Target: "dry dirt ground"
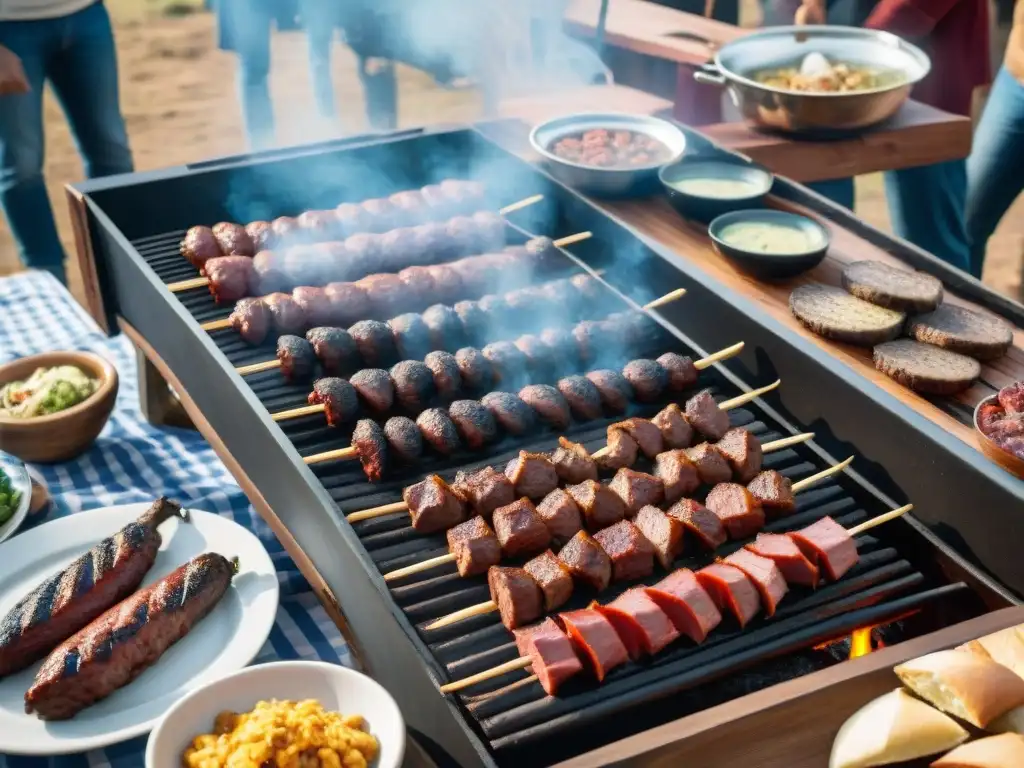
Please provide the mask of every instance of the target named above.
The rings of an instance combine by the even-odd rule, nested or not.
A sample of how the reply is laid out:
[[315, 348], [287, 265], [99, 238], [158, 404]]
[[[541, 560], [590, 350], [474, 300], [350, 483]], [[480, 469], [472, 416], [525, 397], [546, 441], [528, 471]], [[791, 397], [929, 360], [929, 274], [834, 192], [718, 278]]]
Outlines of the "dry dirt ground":
[[[208, 13], [169, 14], [156, 12], [167, 0], [107, 0], [115, 19], [122, 89], [122, 105], [138, 170], [179, 164], [244, 150], [239, 110], [234, 88], [234, 58], [216, 49], [213, 21]], [[316, 138], [316, 128], [296, 116], [308, 113], [312, 99], [307, 75], [305, 39], [298, 33], [278, 34], [274, 40], [272, 86], [282, 142], [295, 143]], [[419, 71], [403, 69], [400, 75], [400, 124], [404, 126], [473, 120], [479, 113], [480, 105], [473, 93], [444, 91]], [[69, 254], [73, 248], [63, 184], [82, 178], [81, 166], [60, 109], [50, 97], [46, 105], [46, 173], [62, 236]], [[1024, 196], [992, 241], [985, 282], [1009, 295], [1021, 298], [1021, 265], [1024, 260]], [[335, 85], [345, 131], [364, 130], [362, 96], [355, 72], [355, 61], [346, 48], [337, 44], [334, 59]], [[862, 216], [876, 225], [889, 226], [879, 177], [858, 179], [858, 210]], [[19, 265], [6, 224], [0, 219], [0, 275], [18, 270]], [[79, 294], [80, 282], [76, 267], [69, 270], [73, 290]]]

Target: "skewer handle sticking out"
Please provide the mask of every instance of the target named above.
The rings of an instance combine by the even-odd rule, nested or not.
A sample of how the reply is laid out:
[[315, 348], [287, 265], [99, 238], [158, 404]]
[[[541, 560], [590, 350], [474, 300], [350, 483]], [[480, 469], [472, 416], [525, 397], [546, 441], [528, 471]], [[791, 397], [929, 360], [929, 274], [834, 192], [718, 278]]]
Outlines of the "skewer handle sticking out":
[[652, 310], [672, 302], [686, 295], [686, 289], [682, 288], [678, 288], [644, 305], [643, 309], [648, 310]]
[[197, 277], [168, 284], [167, 287], [170, 292], [175, 293], [181, 292], [192, 289], [209, 286], [210, 282], [208, 277]]
[[514, 203], [499, 209], [498, 213], [503, 216], [508, 214], [525, 208], [540, 202], [545, 197], [541, 194], [536, 194]]
[[271, 415], [272, 420], [276, 422], [284, 421], [305, 416], [325, 412], [326, 406], [322, 404], [317, 404], [299, 407], [276, 413]]
[[763, 454], [783, 449], [789, 447], [807, 442], [814, 438], [814, 433], [807, 432], [795, 435], [766, 443], [761, 446]]
[[728, 400], [719, 403], [719, 408], [724, 411], [734, 408], [747, 403], [766, 393], [775, 389], [781, 384], [781, 380], [777, 380], [771, 384], [758, 388]]
[[355, 447], [346, 447], [346, 448], [330, 450], [309, 456], [304, 458], [304, 462], [308, 465], [337, 460], [348, 460], [358, 458], [358, 453]]
[[855, 537], [877, 526], [885, 523], [902, 516], [914, 508], [914, 504], [907, 504], [907, 505], [875, 517], [849, 529], [848, 533], [851, 537]]
[[427, 625], [424, 629], [428, 631], [441, 628], [475, 616], [484, 615], [497, 611], [498, 607], [497, 603], [493, 601], [486, 602], [474, 605], [447, 615]]
[[352, 523], [389, 514], [407, 511], [409, 506], [403, 501], [401, 501], [349, 514], [346, 518], [348, 522]]
[[232, 323], [229, 317], [223, 319], [211, 321], [201, 324], [201, 329], [207, 332], [211, 332], [217, 330], [228, 329], [232, 328]]
[[391, 571], [382, 576], [386, 582], [396, 580], [411, 575], [425, 571], [437, 566], [456, 561], [455, 555], [450, 553], [431, 558], [424, 561]]
[[579, 233], [561, 238], [553, 241], [553, 245], [560, 248], [589, 239], [593, 236], [593, 233], [589, 231], [584, 231]]
[[505, 674], [516, 670], [528, 668], [532, 665], [532, 660], [528, 657], [520, 657], [490, 669], [455, 682], [443, 685], [439, 688], [442, 693], [450, 693]]
[[721, 361], [731, 358], [740, 352], [745, 347], [745, 342], [742, 341], [711, 354], [706, 357], [694, 362], [694, 367], [698, 370], [703, 370]]
[[852, 462], [854, 457], [852, 456], [847, 459], [831, 467], [799, 481], [792, 485], [791, 490], [794, 495], [827, 478], [840, 473], [846, 469]]
[[260, 362], [236, 368], [236, 372], [241, 376], [245, 376], [261, 372], [278, 368], [281, 366], [281, 362], [277, 358]]

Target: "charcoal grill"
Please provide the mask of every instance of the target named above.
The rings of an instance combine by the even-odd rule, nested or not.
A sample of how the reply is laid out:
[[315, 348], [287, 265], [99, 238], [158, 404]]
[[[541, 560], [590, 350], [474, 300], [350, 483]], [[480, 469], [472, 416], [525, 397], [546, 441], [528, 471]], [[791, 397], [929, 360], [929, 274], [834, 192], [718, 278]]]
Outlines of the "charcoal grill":
[[[666, 333], [655, 349], [631, 350], [633, 357], [673, 350], [699, 358], [711, 347], [742, 339], [748, 344], [744, 356], [703, 374], [701, 383], [721, 398], [780, 376], [784, 386], [775, 394], [729, 414], [734, 425], [747, 425], [764, 441], [799, 431], [785, 413], [814, 412], [821, 421], [811, 425], [825, 440], [766, 456], [766, 466], [795, 477], [805, 476], [854, 451], [856, 468], [867, 468], [902, 500], [897, 479], [928, 465], [944, 469], [911, 500], [954, 534], [965, 518], [949, 498], [978, 498], [990, 505], [972, 507], [998, 526], [1018, 501], [1010, 488], [994, 483], [974, 455], [951, 456], [932, 434], [904, 421], [898, 439], [912, 452], [881, 469], [857, 450], [861, 431], [830, 435], [827, 423], [854, 417], [877, 434], [897, 423], [883, 397], [866, 382], [847, 382], [819, 351], [810, 349], [717, 285], [697, 282], [682, 264], [470, 128], [359, 139], [89, 182], [70, 190], [92, 313], [110, 329], [123, 328], [178, 392], [189, 413], [315, 583], [325, 585], [324, 598], [341, 603], [355, 651], [398, 699], [412, 725], [431, 734], [465, 766], [549, 764], [665, 720], [804, 673], [811, 647], [864, 627], [922, 612], [931, 628], [1012, 603], [1024, 587], [1024, 574], [997, 534], [978, 538], [973, 555], [1002, 579], [1002, 586], [915, 520], [896, 521], [861, 538], [863, 561], [841, 582], [811, 594], [795, 591], [782, 603], [777, 619], [757, 622], [745, 631], [719, 629], [699, 648], [677, 647], [646, 663], [621, 667], [600, 687], [575, 682], [557, 699], [542, 698], [538, 685], [516, 683], [520, 672], [445, 699], [436, 686], [515, 657], [511, 637], [491, 614], [429, 633], [421, 629], [431, 619], [487, 598], [483, 579], [460, 579], [450, 570], [433, 570], [389, 588], [380, 574], [444, 551], [444, 537], [416, 535], [404, 514], [348, 525], [342, 514], [398, 500], [401, 488], [431, 471], [446, 475], [487, 464], [501, 466], [519, 451], [551, 449], [556, 432], [505, 439], [483, 454], [436, 457], [370, 485], [356, 461], [305, 466], [300, 456], [349, 444], [350, 429], [329, 429], [318, 415], [275, 425], [268, 413], [303, 403], [309, 385], [285, 384], [276, 370], [241, 379], [232, 367], [273, 357], [273, 344], [247, 347], [230, 331], [205, 334], [198, 324], [227, 314], [201, 291], [174, 298], [164, 284], [196, 275], [177, 253], [177, 243], [188, 225], [292, 213], [423, 185], [444, 176], [501, 180], [504, 203], [542, 191], [546, 204], [522, 213], [522, 230], [560, 236], [591, 229], [594, 239], [571, 247], [565, 270], [601, 270], [608, 292], [602, 315], [637, 305], [679, 286], [690, 293], [658, 319]], [[848, 526], [898, 505], [864, 475], [852, 474], [801, 494], [793, 526], [831, 515]], [[603, 443], [606, 426], [618, 418], [574, 425], [566, 434], [593, 450]], [[651, 415], [663, 402], [635, 407], [635, 415]]]

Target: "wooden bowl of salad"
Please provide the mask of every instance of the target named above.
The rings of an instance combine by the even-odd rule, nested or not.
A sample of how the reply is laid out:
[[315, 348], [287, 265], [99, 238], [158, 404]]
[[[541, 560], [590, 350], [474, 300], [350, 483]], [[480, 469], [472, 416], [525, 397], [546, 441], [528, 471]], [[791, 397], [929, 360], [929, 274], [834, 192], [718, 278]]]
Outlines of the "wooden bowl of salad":
[[113, 365], [105, 359], [93, 353], [69, 351], [45, 353], [19, 359], [0, 367], [0, 449], [27, 462], [52, 463], [68, 460], [81, 454], [93, 443], [107, 422], [114, 406], [119, 384], [117, 372]]

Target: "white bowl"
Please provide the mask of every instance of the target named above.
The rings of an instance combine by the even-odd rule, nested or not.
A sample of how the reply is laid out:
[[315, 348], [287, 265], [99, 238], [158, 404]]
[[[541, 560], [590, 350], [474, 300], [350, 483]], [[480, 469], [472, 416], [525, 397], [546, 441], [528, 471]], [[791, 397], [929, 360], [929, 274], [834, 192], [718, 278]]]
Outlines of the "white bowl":
[[367, 676], [342, 666], [321, 662], [290, 661], [256, 665], [215, 681], [190, 693], [170, 708], [151, 733], [146, 750], [145, 768], [182, 768], [181, 756], [197, 735], [211, 732], [215, 717], [222, 711], [247, 712], [260, 700], [293, 700], [316, 699], [328, 710], [363, 716], [380, 745], [380, 753], [372, 768], [400, 768], [404, 755], [406, 734], [404, 721], [396, 702], [382, 686]]

